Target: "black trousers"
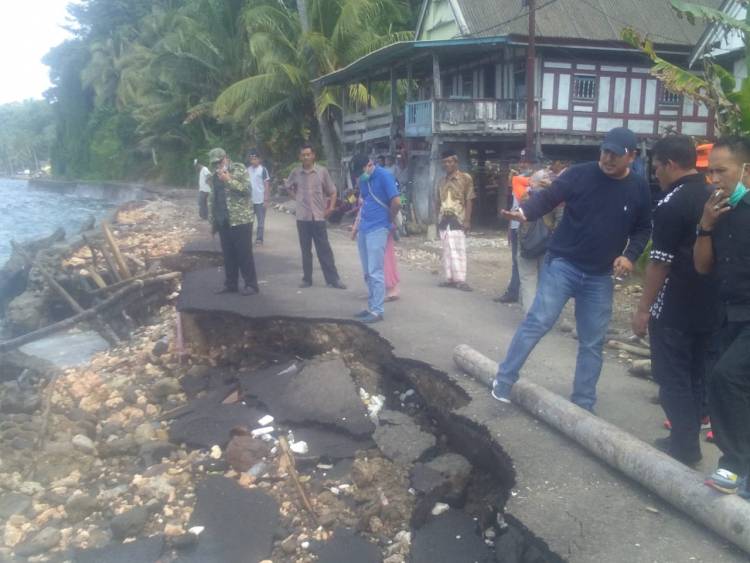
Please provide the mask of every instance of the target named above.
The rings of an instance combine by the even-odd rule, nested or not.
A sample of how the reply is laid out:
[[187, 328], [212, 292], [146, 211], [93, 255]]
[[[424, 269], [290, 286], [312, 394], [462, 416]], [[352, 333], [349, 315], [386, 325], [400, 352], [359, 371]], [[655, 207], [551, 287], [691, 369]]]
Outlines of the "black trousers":
[[225, 287], [234, 290], [238, 289], [238, 279], [241, 272], [246, 287], [251, 287], [258, 291], [258, 285], [252, 249], [252, 237], [253, 223], [247, 223], [231, 227], [226, 224], [218, 228], [224, 261], [225, 277]]
[[297, 221], [297, 226], [302, 257], [303, 273], [303, 281], [312, 283], [312, 270], [313, 266], [312, 253], [312, 245], [314, 241], [316, 252], [326, 283], [333, 284], [339, 282], [339, 276], [337, 271], [333, 254], [327, 235], [326, 221]]
[[727, 469], [741, 476], [750, 473], [750, 322], [733, 323], [729, 322], [723, 326], [720, 334], [721, 342], [721, 355], [711, 374], [709, 382], [709, 406], [716, 442], [723, 454], [719, 464], [721, 468]]
[[716, 335], [712, 333], [685, 332], [665, 326], [652, 319], [649, 327], [653, 376], [659, 385], [659, 393], [661, 404], [672, 426], [670, 438], [670, 453], [678, 459], [691, 460], [700, 456], [700, 432], [706, 393], [706, 377], [716, 357]]

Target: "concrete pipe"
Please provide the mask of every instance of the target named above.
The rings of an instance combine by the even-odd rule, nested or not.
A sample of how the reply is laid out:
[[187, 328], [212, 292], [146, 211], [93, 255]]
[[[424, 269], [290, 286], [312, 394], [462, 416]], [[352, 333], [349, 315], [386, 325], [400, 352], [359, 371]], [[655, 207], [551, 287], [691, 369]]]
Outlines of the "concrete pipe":
[[[574, 440], [596, 456], [655, 493], [674, 506], [750, 554], [750, 502], [735, 495], [723, 495], [703, 485], [704, 476], [700, 474], [615, 426], [591, 414], [565, 399], [532, 382], [521, 380], [513, 386], [511, 397], [513, 402]], [[497, 364], [467, 345], [459, 345], [454, 352], [454, 360], [459, 367], [484, 385], [490, 387], [497, 371]]]

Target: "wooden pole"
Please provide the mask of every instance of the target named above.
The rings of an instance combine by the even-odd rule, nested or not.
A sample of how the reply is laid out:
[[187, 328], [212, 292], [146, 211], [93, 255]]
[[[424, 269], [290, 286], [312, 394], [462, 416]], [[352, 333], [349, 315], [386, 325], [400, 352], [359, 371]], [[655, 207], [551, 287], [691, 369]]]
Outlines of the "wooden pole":
[[89, 320], [108, 308], [120, 302], [123, 298], [136, 289], [140, 289], [152, 285], [181, 277], [181, 272], [172, 272], [144, 280], [135, 280], [128, 285], [120, 289], [107, 299], [94, 307], [74, 316], [23, 335], [10, 340], [0, 342], [0, 353], [17, 348], [23, 345], [54, 333], [71, 327], [81, 322]]
[[[704, 485], [704, 476], [624, 431], [544, 388], [522, 378], [512, 386], [511, 397], [514, 403], [536, 418], [540, 419], [570, 438], [597, 457], [653, 492], [695, 520], [713, 530], [750, 554], [750, 503], [736, 495], [723, 495]], [[466, 345], [459, 345], [454, 351], [454, 360], [459, 368], [487, 387], [491, 387], [499, 365]]]
[[125, 262], [117, 244], [107, 223], [102, 221], [102, 228], [107, 242], [111, 250], [117, 265], [123, 278], [126, 279], [132, 277], [132, 276]]
[[107, 288], [108, 287], [106, 283], [96, 270], [94, 265], [92, 267], [85, 270], [86, 274], [92, 279], [99, 289]]
[[536, 45], [535, 32], [535, 13], [536, 11], [535, 0], [527, 0], [529, 14], [528, 19], [528, 39], [526, 73], [527, 124], [526, 137], [526, 159], [533, 162], [536, 158], [535, 133], [535, 50]]
[[393, 157], [395, 156], [396, 148], [396, 144], [395, 137], [398, 131], [398, 109], [397, 105], [398, 101], [397, 90], [397, 82], [394, 68], [390, 68], [390, 98], [391, 120], [391, 126], [389, 148], [389, 154]]
[[[54, 277], [45, 267], [40, 264], [36, 264], [36, 266], [50, 286], [66, 301], [76, 314], [80, 315], [86, 311], [57, 281]], [[118, 344], [120, 340], [116, 333], [101, 319], [95, 319], [97, 330], [105, 340], [106, 340], [112, 345]], [[31, 261], [23, 249], [14, 243], [12, 243], [13, 247], [23, 258], [31, 263]]]
[[316, 526], [318, 525], [318, 518], [300, 480], [296, 470], [294, 457], [292, 452], [290, 451], [288, 443], [284, 436], [279, 436], [279, 444], [283, 454], [286, 458], [288, 463], [290, 475], [298, 492], [304, 507], [308, 512]]

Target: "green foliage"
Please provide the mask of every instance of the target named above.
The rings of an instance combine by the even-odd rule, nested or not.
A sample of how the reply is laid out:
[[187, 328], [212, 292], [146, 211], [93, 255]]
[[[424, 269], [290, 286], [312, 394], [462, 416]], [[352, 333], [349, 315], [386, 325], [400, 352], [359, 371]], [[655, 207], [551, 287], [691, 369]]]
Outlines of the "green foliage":
[[53, 116], [50, 107], [45, 101], [35, 100], [0, 105], [0, 169], [6, 175], [12, 175], [21, 170], [38, 171], [49, 158], [50, 148], [54, 138]]
[[48, 92], [58, 129], [52, 155], [54, 172], [63, 176], [110, 179], [147, 178], [181, 185], [193, 180], [192, 158], [205, 160], [208, 149], [223, 145], [236, 160], [248, 146], [258, 146], [268, 159], [280, 164], [296, 160], [298, 146], [304, 139], [330, 146], [341, 93], [311, 86], [310, 79], [332, 71], [389, 42], [410, 36], [416, 17], [417, 0], [327, 0], [84, 0], [69, 7], [76, 38], [53, 49], [46, 57], [54, 87]]
[[[725, 69], [713, 60], [705, 60], [703, 74], [698, 74], [681, 68], [658, 56], [651, 41], [641, 36], [634, 29], [626, 28], [622, 33], [622, 39], [641, 50], [653, 60], [652, 74], [660, 79], [669, 90], [702, 102], [715, 112], [717, 129], [722, 135], [750, 135], [750, 78], [745, 78], [737, 91], [734, 77]], [[750, 48], [747, 40], [750, 33], [750, 9], [745, 21], [737, 20], [718, 10], [701, 5], [679, 0], [672, 0], [671, 4], [678, 17], [683, 17], [693, 24], [699, 20], [715, 25], [724, 30], [739, 32], [744, 40], [746, 65], [750, 70]]]

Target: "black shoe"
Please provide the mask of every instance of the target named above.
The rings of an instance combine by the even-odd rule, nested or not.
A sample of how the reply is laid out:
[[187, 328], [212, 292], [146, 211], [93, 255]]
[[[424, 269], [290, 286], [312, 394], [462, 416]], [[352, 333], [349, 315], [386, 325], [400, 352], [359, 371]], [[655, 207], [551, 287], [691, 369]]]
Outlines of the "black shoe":
[[330, 288], [345, 290], [347, 289], [347, 286], [339, 280], [333, 283], [329, 283], [326, 285]]
[[216, 290], [214, 293], [218, 295], [223, 294], [233, 293], [237, 293], [239, 289], [235, 288], [225, 287], [227, 286], [221, 288]]
[[241, 295], [246, 296], [250, 296], [255, 295], [259, 293], [259, 289], [254, 287], [246, 286], [240, 292]]
[[366, 309], [365, 309], [354, 315], [353, 316], [354, 318], [361, 319], [365, 318], [371, 315], [370, 311]]
[[513, 293], [506, 292], [501, 296], [497, 297], [493, 299], [494, 302], [499, 303], [514, 303], [518, 302], [518, 295]]
[[303, 280], [300, 284], [299, 287], [300, 288], [308, 288], [312, 286], [312, 282]]
[[655, 448], [665, 453], [676, 460], [688, 466], [693, 466], [697, 464], [702, 460], [701, 452], [693, 453], [689, 455], [672, 451], [670, 437], [664, 437], [662, 438], [658, 438], [654, 440], [653, 444]]
[[263, 240], [261, 239], [259, 239], [255, 241], [256, 246], [262, 246], [263, 244]]

